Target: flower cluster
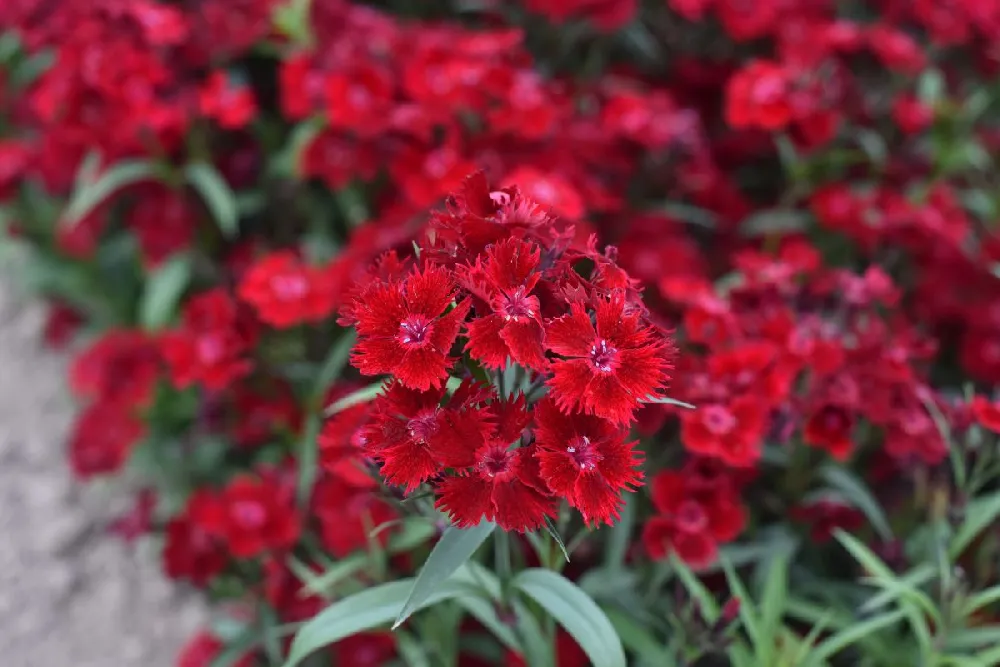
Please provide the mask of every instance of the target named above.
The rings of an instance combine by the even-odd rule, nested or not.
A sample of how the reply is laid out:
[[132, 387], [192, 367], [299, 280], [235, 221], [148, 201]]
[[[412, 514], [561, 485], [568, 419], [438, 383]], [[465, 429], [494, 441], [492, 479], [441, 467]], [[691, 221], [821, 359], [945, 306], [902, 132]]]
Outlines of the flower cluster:
[[[634, 280], [613, 260], [614, 248], [598, 251], [593, 237], [586, 244], [572, 243], [572, 228], [561, 228], [546, 210], [514, 187], [491, 191], [482, 175], [477, 173], [449, 203], [447, 209], [433, 217], [417, 264], [394, 274], [369, 276], [344, 309], [342, 320], [355, 326], [358, 336], [351, 362], [365, 375], [392, 374], [389, 386], [373, 403], [373, 421], [362, 430], [364, 449], [378, 461], [385, 481], [412, 491], [427, 481], [434, 487], [438, 505], [459, 526], [474, 526], [484, 517], [507, 530], [535, 530], [555, 515], [558, 500], [565, 499], [591, 524], [611, 523], [619, 516], [623, 490], [633, 490], [642, 481], [641, 455], [626, 435], [642, 403], [660, 398], [669, 378], [673, 349], [667, 334], [649, 318]], [[451, 379], [459, 384], [449, 392]]]

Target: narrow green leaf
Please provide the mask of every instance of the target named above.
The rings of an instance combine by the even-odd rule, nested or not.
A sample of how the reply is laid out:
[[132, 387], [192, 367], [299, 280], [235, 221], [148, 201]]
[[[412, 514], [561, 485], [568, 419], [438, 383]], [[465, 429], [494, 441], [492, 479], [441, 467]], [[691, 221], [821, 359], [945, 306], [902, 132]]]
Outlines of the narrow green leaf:
[[767, 638], [763, 636], [757, 617], [757, 613], [752, 598], [741, 580], [732, 565], [726, 561], [720, 561], [727, 580], [731, 594], [740, 600], [739, 615], [743, 625], [756, 651], [761, 649], [761, 644], [766, 644]]
[[396, 618], [393, 629], [399, 627], [415, 611], [424, 605], [424, 600], [433, 595], [435, 590], [468, 560], [493, 532], [496, 527], [495, 524], [484, 519], [477, 526], [467, 529], [451, 527], [446, 530], [424, 564], [413, 585], [409, 595]]
[[296, 496], [300, 506], [305, 506], [309, 501], [314, 483], [318, 473], [318, 436], [322, 426], [322, 417], [319, 413], [307, 416], [305, 427], [298, 448], [298, 475], [296, 491]]
[[605, 557], [604, 562], [608, 568], [619, 569], [623, 567], [631, 541], [632, 532], [634, 527], [636, 510], [634, 494], [625, 494], [619, 521], [609, 529], [610, 534], [605, 546]]
[[620, 639], [609, 619], [597, 604], [577, 586], [557, 573], [539, 568], [533, 568], [521, 572], [512, 580], [512, 587], [536, 602], [561, 626], [572, 636], [594, 664], [603, 667], [626, 667], [626, 659]]
[[702, 617], [709, 623], [713, 623], [718, 619], [720, 612], [720, 607], [712, 595], [687, 565], [674, 554], [671, 554], [671, 566], [688, 592], [699, 605]]
[[546, 516], [544, 517], [545, 527], [546, 530], [559, 547], [567, 563], [571, 560], [565, 544], [556, 527], [550, 518]]
[[235, 194], [213, 165], [205, 162], [196, 162], [188, 165], [184, 168], [184, 174], [186, 179], [199, 193], [211, 212], [220, 229], [226, 237], [232, 238], [236, 236], [238, 231], [238, 208]]
[[886, 580], [891, 580], [897, 578], [894, 572], [873, 552], [865, 545], [852, 535], [840, 529], [836, 529], [833, 536], [847, 549], [859, 564], [871, 574]]
[[431, 667], [431, 662], [419, 641], [409, 634], [401, 632], [396, 635], [396, 644], [400, 655], [407, 667]]
[[883, 540], [891, 540], [893, 535], [884, 511], [864, 483], [848, 470], [838, 465], [829, 464], [820, 469], [820, 475], [823, 480], [832, 487], [843, 494], [851, 503], [865, 514], [872, 526]]
[[147, 160], [127, 160], [118, 163], [106, 170], [96, 179], [84, 184], [82, 189], [75, 191], [62, 217], [62, 224], [71, 226], [89, 214], [100, 204], [116, 192], [129, 185], [146, 180], [153, 179], [156, 175], [156, 164]]
[[839, 652], [878, 631], [896, 624], [902, 620], [905, 615], [903, 611], [893, 611], [854, 624], [821, 642], [809, 655], [809, 665], [819, 665]]
[[191, 257], [185, 254], [178, 254], [168, 260], [151, 274], [146, 284], [140, 307], [139, 319], [142, 326], [148, 330], [158, 330], [170, 323], [176, 313], [179, 302], [192, 277], [193, 265]]
[[657, 639], [637, 621], [618, 609], [604, 607], [605, 613], [625, 647], [646, 664], [664, 667], [673, 667], [676, 663], [661, 641]]
[[[902, 589], [909, 588], [914, 589], [933, 580], [936, 575], [936, 568], [928, 563], [922, 563], [909, 572], [899, 577], [898, 582], [902, 583]], [[883, 590], [864, 603], [859, 609], [862, 613], [872, 613], [889, 604], [900, 596], [901, 587], [883, 586]], [[877, 577], [873, 582], [877, 585], [886, 580]]]
[[349, 394], [335, 401], [324, 409], [324, 415], [328, 417], [353, 406], [373, 400], [379, 395], [385, 386], [385, 382], [377, 382]]
[[977, 627], [958, 629], [948, 632], [945, 648], [955, 651], [962, 651], [1000, 646], [1000, 625], [994, 624]]
[[[284, 667], [293, 667], [317, 650], [357, 633], [386, 625], [396, 618], [412, 591], [415, 581], [411, 578], [387, 583], [368, 589], [347, 597], [328, 607], [302, 626], [294, 637]], [[458, 596], [475, 592], [475, 588], [470, 582], [468, 576], [458, 576], [451, 580], [443, 581], [411, 611], [415, 611]]]
[[656, 404], [669, 405], [689, 409], [696, 409], [695, 405], [688, 403], [666, 396], [659, 396], [649, 395], [640, 402], [650, 404]]
[[966, 599], [963, 609], [968, 616], [977, 611], [1000, 601], [1000, 584], [970, 596]]
[[330, 387], [340, 375], [348, 360], [352, 348], [356, 340], [356, 333], [351, 329], [345, 333], [330, 349], [313, 387], [312, 392], [313, 400], [317, 402], [321, 400]]
[[784, 614], [788, 591], [788, 558], [786, 554], [777, 554], [770, 562], [758, 607], [760, 614], [759, 630], [761, 634], [760, 641], [754, 648], [760, 664], [771, 664], [772, 654], [775, 647]]
[[954, 535], [949, 550], [951, 557], [956, 558], [963, 553], [970, 543], [991, 524], [1000, 517], [1000, 491], [989, 495], [977, 498], [969, 502], [965, 511], [965, 519]]

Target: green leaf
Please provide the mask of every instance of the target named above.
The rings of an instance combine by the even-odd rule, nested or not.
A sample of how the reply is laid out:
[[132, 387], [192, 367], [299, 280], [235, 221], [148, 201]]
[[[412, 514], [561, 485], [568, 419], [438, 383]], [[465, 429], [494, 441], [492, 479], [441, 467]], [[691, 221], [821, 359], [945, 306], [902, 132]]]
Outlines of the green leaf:
[[300, 506], [304, 506], [308, 503], [317, 474], [318, 458], [318, 446], [317, 439], [322, 426], [322, 416], [318, 414], [313, 414], [307, 417], [304, 431], [298, 447], [298, 475], [296, 491], [296, 496]]
[[674, 554], [671, 554], [671, 566], [690, 595], [699, 605], [701, 616], [709, 623], [713, 623], [718, 619], [720, 612], [720, 607], [713, 596], [687, 565]]
[[197, 162], [187, 165], [184, 169], [185, 179], [197, 190], [208, 207], [222, 232], [226, 237], [231, 238], [236, 237], [238, 230], [238, 210], [236, 197], [232, 190], [213, 165], [205, 162]]
[[545, 528], [548, 533], [556, 543], [560, 549], [567, 563], [570, 562], [570, 556], [566, 546], [556, 527], [550, 518], [546, 516], [544, 519]]
[[626, 667], [626, 659], [620, 639], [609, 619], [597, 604], [577, 586], [557, 573], [539, 568], [533, 568], [521, 572], [511, 582], [512, 588], [520, 591], [539, 605], [561, 626], [572, 636], [594, 664], [603, 667]]
[[259, 641], [259, 627], [255, 626], [247, 626], [233, 642], [228, 644], [223, 651], [218, 654], [209, 664], [209, 667], [232, 667], [236, 664], [253, 650]]
[[605, 556], [604, 561], [608, 568], [619, 569], [623, 567], [628, 549], [631, 544], [631, 537], [635, 521], [636, 508], [633, 494], [626, 494], [619, 521], [609, 529], [610, 535], [605, 546]]
[[418, 575], [407, 598], [396, 619], [392, 629], [397, 628], [416, 610], [424, 606], [424, 601], [434, 594], [435, 590], [468, 560], [493, 532], [496, 527], [494, 523], [483, 519], [478, 526], [467, 529], [449, 527], [435, 546]]
[[670, 405], [687, 409], [696, 409], [695, 405], [665, 396], [659, 396], [649, 395], [641, 401], [641, 403]]
[[97, 179], [87, 183], [81, 188], [75, 191], [62, 217], [62, 224], [71, 226], [89, 214], [100, 204], [116, 192], [129, 185], [154, 178], [156, 174], [156, 164], [147, 160], [127, 160], [118, 163], [103, 172]]
[[964, 520], [952, 539], [949, 551], [952, 558], [956, 558], [961, 555], [973, 540], [1000, 516], [1000, 491], [990, 495], [977, 498], [969, 502], [966, 508]]
[[175, 315], [181, 298], [191, 279], [193, 271], [192, 258], [186, 254], [178, 254], [168, 260], [153, 272], [147, 282], [140, 306], [140, 323], [146, 330], [158, 330], [169, 324]]
[[[410, 578], [379, 585], [347, 597], [328, 607], [302, 626], [293, 639], [284, 667], [293, 667], [317, 650], [357, 633], [386, 625], [396, 618], [413, 589], [415, 580]], [[476, 592], [467, 575], [440, 582], [412, 611], [418, 610], [455, 597]]]
[[963, 608], [966, 614], [969, 615], [983, 608], [1000, 601], [1000, 585], [997, 585], [968, 597]]
[[756, 650], [762, 650], [762, 644], [766, 644], [767, 638], [763, 636], [756, 615], [752, 598], [731, 564], [722, 559], [721, 563], [732, 595], [740, 600], [739, 615], [745, 630]]
[[778, 210], [770, 210], [753, 214], [744, 219], [740, 224], [739, 231], [744, 236], [757, 236], [778, 233], [791, 233], [804, 231], [809, 228], [811, 219], [809, 215], [801, 211]]
[[788, 554], [778, 554], [771, 561], [767, 573], [758, 607], [760, 614], [759, 630], [761, 634], [760, 643], [754, 646], [760, 664], [771, 664], [772, 656], [781, 627], [788, 593]]
[[635, 620], [620, 610], [612, 608], [604, 608], [605, 613], [625, 647], [647, 664], [662, 667], [673, 667], [676, 663], [661, 641], [656, 638]]
[[859, 509], [865, 514], [872, 526], [883, 540], [890, 541], [893, 536], [889, 523], [883, 510], [868, 488], [854, 474], [842, 467], [834, 464], [827, 464], [820, 471], [820, 476], [829, 485], [841, 493]]
[[810, 653], [808, 665], [819, 665], [839, 652], [878, 631], [891, 626], [901, 621], [905, 615], [903, 611], [893, 611], [854, 624], [823, 641]]
[[373, 400], [378, 396], [385, 386], [385, 382], [377, 382], [353, 392], [335, 401], [325, 409], [324, 415], [328, 417], [354, 406]]
[[329, 388], [340, 375], [348, 360], [352, 348], [356, 340], [356, 333], [351, 329], [343, 335], [331, 348], [317, 377], [312, 390], [312, 397], [315, 402], [321, 401]]

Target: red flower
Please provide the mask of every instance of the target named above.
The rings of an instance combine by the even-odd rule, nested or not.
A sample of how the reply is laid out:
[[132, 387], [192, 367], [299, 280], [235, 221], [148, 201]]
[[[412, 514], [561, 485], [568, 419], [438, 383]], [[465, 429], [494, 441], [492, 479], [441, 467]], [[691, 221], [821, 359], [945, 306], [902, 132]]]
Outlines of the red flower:
[[210, 531], [224, 539], [231, 554], [239, 558], [252, 558], [268, 551], [281, 551], [292, 546], [298, 538], [300, 531], [300, 519], [294, 504], [293, 490], [272, 476], [266, 475], [256, 477], [241, 475], [232, 480], [220, 495], [215, 512], [207, 522], [206, 526]]
[[550, 209], [555, 214], [571, 220], [576, 220], [583, 216], [586, 210], [583, 198], [577, 190], [563, 177], [557, 173], [545, 173], [535, 167], [518, 167], [505, 178], [504, 185], [509, 186], [519, 184], [525, 196]]
[[199, 109], [202, 114], [215, 120], [221, 128], [233, 130], [244, 127], [252, 121], [258, 110], [252, 93], [247, 87], [233, 84], [223, 71], [215, 71], [206, 80], [199, 93]]
[[971, 403], [971, 407], [973, 415], [978, 423], [982, 426], [996, 433], [1000, 433], [1000, 404], [994, 403], [982, 396], [975, 396]]
[[377, 66], [367, 63], [361, 63], [345, 71], [334, 72], [326, 79], [327, 116], [331, 127], [348, 129], [364, 136], [374, 136], [384, 131], [388, 121], [394, 89], [393, 81], [389, 73]]
[[717, 557], [719, 544], [731, 541], [742, 531], [746, 521], [746, 515], [732, 487], [723, 480], [710, 486], [705, 486], [688, 477], [685, 472], [666, 470], [653, 477], [651, 493], [654, 505], [659, 514], [648, 521], [644, 527], [642, 538], [644, 546], [652, 558], [661, 559], [674, 552], [686, 563], [695, 568], [703, 568], [713, 563]]
[[69, 372], [69, 384], [74, 393], [81, 397], [133, 406], [145, 406], [152, 400], [160, 370], [160, 357], [152, 340], [142, 331], [110, 330], [94, 342], [74, 360]]
[[544, 370], [546, 363], [543, 342], [544, 334], [538, 297], [531, 294], [541, 277], [536, 271], [540, 261], [540, 248], [518, 239], [508, 239], [497, 243], [487, 251], [485, 263], [465, 268], [459, 273], [461, 282], [472, 292], [488, 303], [493, 312], [474, 319], [468, 325], [468, 351], [488, 369], [506, 368], [508, 356], [516, 363], [535, 370]]
[[726, 92], [726, 120], [733, 128], [747, 128], [756, 127], [767, 130], [780, 130], [792, 120], [792, 110], [789, 94], [790, 82], [788, 72], [779, 65], [761, 60], [755, 60], [736, 73], [729, 81]]
[[388, 632], [365, 632], [350, 636], [335, 643], [331, 648], [335, 658], [335, 665], [349, 667], [381, 667], [392, 662], [397, 654], [395, 636]]
[[352, 315], [357, 318], [358, 341], [352, 356], [352, 364], [365, 375], [392, 374], [406, 387], [425, 390], [442, 384], [455, 360], [449, 353], [470, 306], [467, 299], [445, 314], [454, 297], [454, 290], [450, 272], [441, 268], [430, 267], [423, 271], [415, 270], [403, 280], [374, 281], [365, 286], [350, 308]]
[[[589, 658], [573, 637], [561, 629], [557, 630], [555, 645], [556, 667], [588, 667], [592, 664]], [[528, 667], [523, 657], [509, 649], [506, 654], [505, 667]]]
[[161, 346], [174, 386], [183, 388], [199, 382], [208, 390], [221, 390], [250, 372], [253, 363], [246, 357], [255, 341], [254, 323], [224, 288], [217, 288], [193, 297], [184, 305], [181, 328], [162, 335]]
[[539, 403], [535, 410], [537, 428], [535, 433], [541, 477], [554, 494], [566, 497], [571, 505], [579, 509], [587, 522], [593, 524], [606, 523], [610, 525], [618, 518], [620, 509], [624, 502], [621, 496], [622, 490], [633, 491], [641, 482], [643, 474], [638, 469], [642, 457], [634, 448], [635, 442], [626, 442], [622, 429], [601, 418], [579, 414], [568, 415], [561, 412], [549, 398]]
[[815, 410], [807, 419], [803, 433], [804, 441], [808, 444], [826, 451], [835, 458], [842, 461], [848, 458], [853, 448], [852, 432], [855, 422], [855, 418], [852, 411], [842, 406], [828, 402]]
[[254, 447], [280, 437], [299, 434], [302, 420], [302, 409], [290, 387], [279, 380], [275, 380], [268, 386], [253, 387], [247, 384], [239, 384], [232, 393], [231, 428], [236, 443], [245, 447]]
[[319, 321], [331, 315], [335, 307], [333, 290], [320, 269], [304, 265], [291, 251], [280, 251], [269, 255], [257, 262], [243, 277], [238, 293], [242, 300], [253, 306], [262, 321], [277, 328], [287, 328], [306, 322]]
[[682, 413], [681, 440], [688, 451], [709, 456], [717, 457], [732, 466], [741, 467], [751, 466], [759, 459], [768, 409], [766, 405], [751, 397], [741, 397], [728, 404], [712, 404], [699, 407]]
[[403, 486], [408, 493], [449, 466], [466, 467], [473, 465], [475, 449], [491, 428], [484, 411], [456, 403], [461, 400], [458, 392], [452, 400], [456, 407], [442, 408], [441, 403], [445, 390], [414, 391], [398, 383], [393, 383], [375, 400], [371, 423], [361, 431], [366, 451], [382, 463], [381, 476], [390, 484]]
[[228, 559], [224, 544], [210, 532], [210, 527], [218, 520], [218, 499], [205, 489], [194, 491], [189, 498], [183, 512], [169, 521], [166, 527], [164, 548], [162, 554], [164, 572], [173, 579], [188, 579], [194, 586], [203, 587], [225, 568]]
[[437, 487], [439, 496], [435, 506], [449, 514], [454, 525], [461, 527], [475, 526], [484, 518], [496, 522], [503, 530], [524, 532], [538, 529], [543, 525], [545, 516], [555, 516], [555, 501], [548, 493], [544, 482], [539, 475], [537, 460], [533, 456], [533, 447], [511, 450], [504, 441], [492, 441], [485, 444], [476, 452], [474, 467], [465, 474], [444, 479]]
[[[320, 538], [325, 549], [338, 558], [343, 558], [355, 551], [367, 548], [372, 541], [369, 536], [371, 531], [397, 518], [394, 508], [378, 498], [370, 489], [351, 486], [347, 481], [326, 474], [317, 482], [312, 501], [313, 513], [319, 521]], [[392, 534], [392, 530], [381, 530], [376, 541], [384, 546]]]
[[145, 436], [145, 425], [131, 414], [129, 405], [105, 401], [99, 401], [88, 408], [76, 418], [69, 440], [69, 454], [71, 470], [78, 479], [86, 479], [96, 475], [118, 472], [123, 467], [134, 445]]
[[569, 314], [548, 322], [546, 329], [547, 349], [568, 358], [552, 361], [552, 377], [548, 382], [557, 405], [564, 411], [578, 410], [606, 418], [617, 424], [628, 423], [643, 400], [660, 393], [668, 379], [667, 372], [671, 366], [667, 356], [667, 340], [651, 327], [641, 324], [639, 313], [629, 311], [622, 292], [615, 292], [609, 300], [599, 300], [596, 309], [596, 330], [583, 306], [573, 302]]
[[145, 265], [150, 268], [157, 266], [173, 254], [190, 247], [194, 239], [199, 213], [192, 205], [191, 199], [165, 187], [151, 185], [143, 188], [126, 217], [126, 223], [136, 235]]

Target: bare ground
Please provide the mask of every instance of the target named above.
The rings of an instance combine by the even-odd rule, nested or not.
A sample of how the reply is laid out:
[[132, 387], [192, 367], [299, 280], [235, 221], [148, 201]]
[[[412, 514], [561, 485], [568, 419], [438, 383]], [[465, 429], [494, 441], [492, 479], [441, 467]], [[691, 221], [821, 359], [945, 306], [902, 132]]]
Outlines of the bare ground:
[[66, 356], [43, 350], [39, 339], [45, 311], [37, 302], [24, 298], [12, 284], [10, 263], [4, 261], [0, 277], [0, 663], [5, 667], [172, 667], [181, 644], [201, 626], [206, 617], [195, 596], [181, 591], [162, 576], [155, 544], [143, 539], [132, 547], [105, 532], [107, 523], [130, 505], [123, 490], [110, 487], [83, 488], [71, 479], [64, 456], [64, 439], [74, 408], [65, 386]]

